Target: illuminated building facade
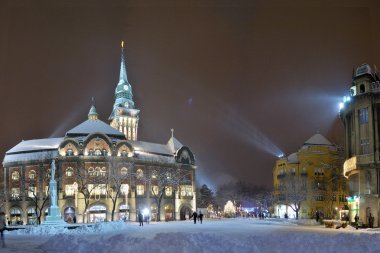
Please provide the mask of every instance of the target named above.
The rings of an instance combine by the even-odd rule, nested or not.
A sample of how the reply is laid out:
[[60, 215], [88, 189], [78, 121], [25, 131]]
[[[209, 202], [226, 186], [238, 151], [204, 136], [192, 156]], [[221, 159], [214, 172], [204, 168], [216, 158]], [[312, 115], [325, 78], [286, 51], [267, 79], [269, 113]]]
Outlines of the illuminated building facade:
[[335, 145], [331, 143], [321, 134], [315, 134], [303, 144], [303, 146], [296, 152], [287, 157], [283, 157], [277, 160], [273, 171], [274, 191], [275, 202], [274, 207], [274, 211], [275, 215], [284, 218], [286, 213], [289, 218], [297, 217], [294, 210], [287, 205], [299, 201], [301, 202], [299, 213], [299, 218], [314, 218], [317, 211], [323, 216], [333, 218], [340, 217], [346, 205], [347, 187], [347, 181], [342, 175], [342, 159], [341, 150]]
[[[47, 213], [49, 203], [48, 190], [51, 162], [54, 158], [57, 167], [56, 178], [58, 185], [58, 203], [62, 215], [67, 222], [94, 222], [106, 220], [117, 220], [121, 219], [135, 221], [138, 211], [146, 210], [150, 211], [150, 218], [155, 219], [159, 213], [160, 220], [179, 220], [192, 213], [196, 209], [195, 182], [195, 160], [192, 151], [187, 147], [183, 145], [175, 138], [172, 130], [171, 137], [165, 145], [137, 140], [138, 116], [139, 110], [135, 109], [131, 86], [128, 81], [124, 57], [124, 49], [122, 45], [122, 54], [120, 74], [120, 79], [115, 91], [115, 100], [110, 119], [110, 125], [99, 120], [94, 101], [91, 107], [86, 121], [66, 132], [65, 137], [22, 141], [4, 154], [2, 177], [6, 194], [4, 210], [8, 218], [12, 224], [28, 224], [36, 222], [35, 218], [40, 214], [42, 223]], [[162, 199], [159, 203], [158, 198]]]
[[380, 81], [379, 74], [376, 68], [372, 69], [368, 64], [363, 64], [354, 71], [350, 91], [350, 96], [344, 97], [344, 101], [340, 104], [340, 114], [345, 130], [345, 149], [344, 176], [348, 178], [349, 182], [349, 196], [350, 218], [352, 222], [356, 213], [363, 224], [368, 224], [368, 218], [371, 213], [374, 217], [374, 225], [379, 226], [379, 169], [380, 155], [379, 151], [380, 147], [379, 141], [380, 131], [380, 127], [379, 123], [380, 117]]

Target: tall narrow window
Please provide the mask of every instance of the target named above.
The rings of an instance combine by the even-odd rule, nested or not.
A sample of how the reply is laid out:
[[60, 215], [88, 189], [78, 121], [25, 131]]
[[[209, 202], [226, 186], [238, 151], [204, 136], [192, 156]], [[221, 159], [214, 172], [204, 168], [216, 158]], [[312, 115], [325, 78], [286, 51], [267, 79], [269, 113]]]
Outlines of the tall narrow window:
[[368, 124], [368, 108], [363, 108], [359, 110], [359, 123], [362, 124]]

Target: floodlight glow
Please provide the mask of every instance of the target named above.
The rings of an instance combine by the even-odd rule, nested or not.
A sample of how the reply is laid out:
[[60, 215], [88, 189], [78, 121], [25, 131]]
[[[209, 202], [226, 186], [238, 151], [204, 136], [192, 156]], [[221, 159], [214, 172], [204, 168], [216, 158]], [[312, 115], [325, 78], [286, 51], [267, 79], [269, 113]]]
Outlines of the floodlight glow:
[[351, 97], [349, 96], [347, 96], [347, 102], [350, 102], [351, 101]]
[[339, 108], [340, 110], [344, 108], [344, 103], [340, 102], [342, 103], [339, 103]]
[[144, 210], [143, 208], [142, 214], [145, 216], [149, 215], [149, 211], [146, 207]]
[[347, 102], [347, 97], [345, 95], [343, 98], [343, 103]]

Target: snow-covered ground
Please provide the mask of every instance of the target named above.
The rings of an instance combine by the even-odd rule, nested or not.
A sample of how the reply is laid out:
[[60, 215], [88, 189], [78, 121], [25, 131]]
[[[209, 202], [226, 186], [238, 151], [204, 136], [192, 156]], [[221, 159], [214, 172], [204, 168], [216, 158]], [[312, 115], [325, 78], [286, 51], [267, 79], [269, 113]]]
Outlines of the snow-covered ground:
[[201, 224], [195, 224], [191, 221], [184, 221], [151, 223], [142, 227], [135, 223], [112, 222], [95, 224], [92, 228], [85, 226], [72, 230], [47, 228], [43, 226], [8, 232], [5, 233], [5, 248], [0, 248], [0, 252], [86, 252], [150, 252], [159, 253], [163, 252], [204, 253], [209, 252], [213, 253], [234, 252], [293, 252], [297, 253], [312, 252], [379, 252], [380, 246], [380, 231], [376, 229], [357, 230], [351, 227], [343, 229], [329, 229], [317, 224], [311, 220], [306, 220], [297, 222], [280, 219], [265, 220], [251, 219], [223, 219], [221, 220], [206, 220]]

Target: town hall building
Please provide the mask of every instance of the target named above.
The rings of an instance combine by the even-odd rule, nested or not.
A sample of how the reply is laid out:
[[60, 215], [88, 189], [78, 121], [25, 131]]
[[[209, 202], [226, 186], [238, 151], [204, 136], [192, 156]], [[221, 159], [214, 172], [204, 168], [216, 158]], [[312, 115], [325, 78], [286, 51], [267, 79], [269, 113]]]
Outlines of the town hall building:
[[120, 76], [115, 91], [115, 100], [109, 118], [109, 124], [100, 120], [93, 100], [87, 120], [67, 131], [64, 137], [56, 138], [38, 139], [22, 141], [6, 152], [3, 162], [3, 172], [5, 199], [4, 210], [10, 224], [31, 224], [44, 221], [49, 205], [49, 186], [51, 161], [55, 159], [57, 170], [55, 178], [58, 183], [58, 204], [65, 222], [94, 222], [116, 220], [127, 220], [136, 221], [137, 213], [141, 212], [153, 220], [180, 220], [196, 210], [195, 181], [195, 161], [193, 152], [174, 137], [173, 130], [167, 143], [159, 144], [138, 140], [139, 112], [133, 100], [132, 87], [127, 78], [123, 44], [122, 42]]

